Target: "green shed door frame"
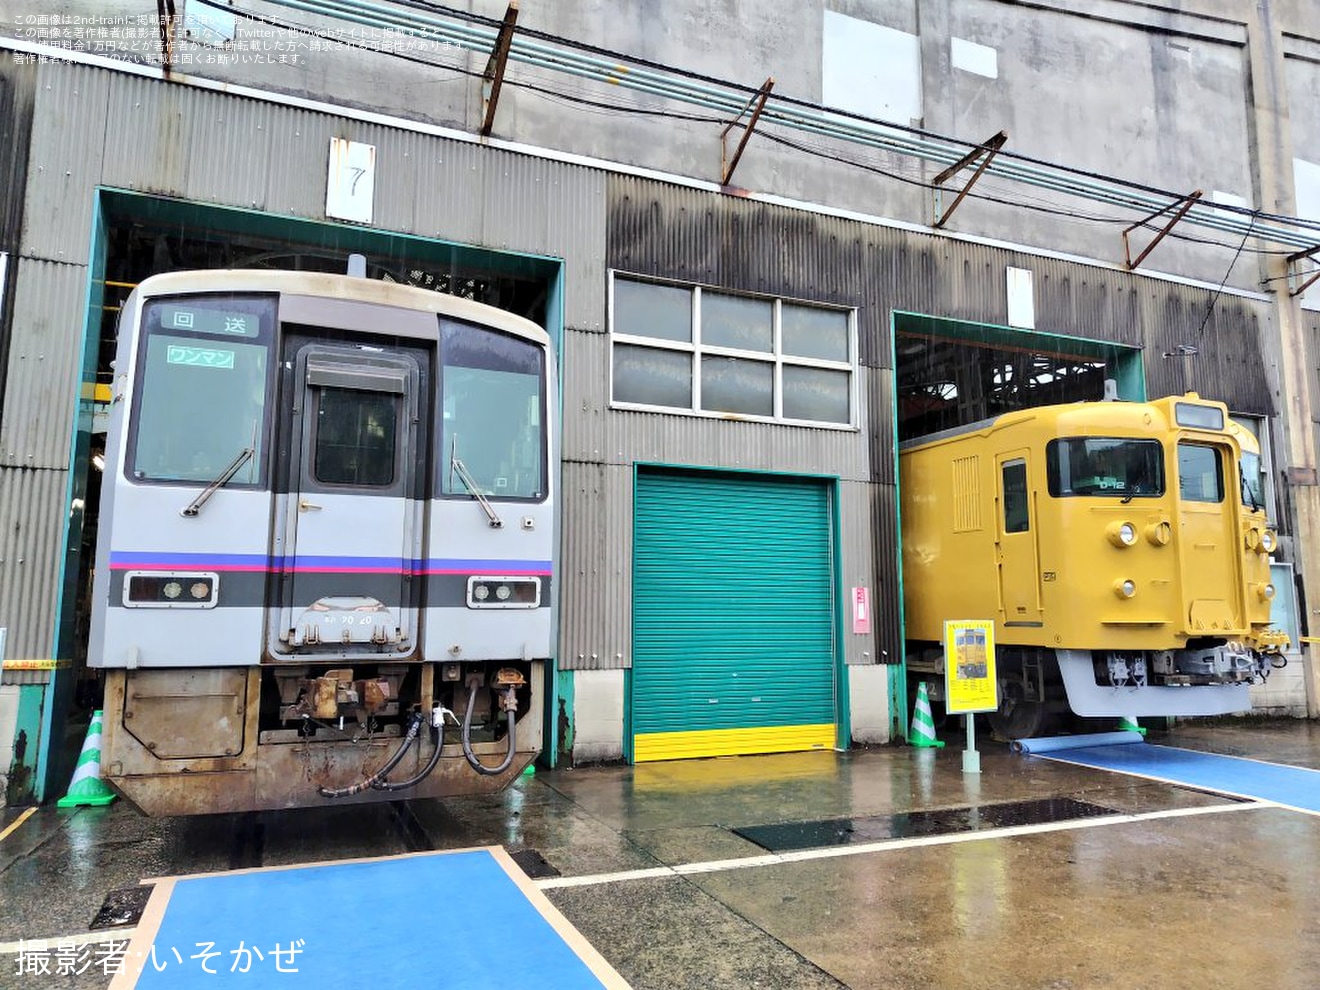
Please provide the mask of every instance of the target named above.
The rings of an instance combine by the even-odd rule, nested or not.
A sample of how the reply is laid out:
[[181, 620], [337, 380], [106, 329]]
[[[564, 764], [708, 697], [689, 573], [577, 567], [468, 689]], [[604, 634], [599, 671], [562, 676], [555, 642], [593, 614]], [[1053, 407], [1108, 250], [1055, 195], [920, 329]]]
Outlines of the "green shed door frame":
[[[1147, 395], [1143, 357], [1139, 348], [1114, 342], [927, 315], [896, 310], [891, 313], [891, 354], [898, 355], [898, 335], [903, 334], [962, 339], [993, 346], [1064, 352], [1104, 362], [1117, 385], [1118, 399], [1129, 401], [1145, 401]], [[906, 658], [889, 668], [889, 704], [892, 738], [907, 738], [909, 729]], [[899, 394], [894, 388], [891, 421], [893, 425], [894, 477], [899, 480]], [[903, 602], [901, 496], [895, 498], [898, 537], [897, 544], [898, 602]], [[900, 642], [905, 641], [904, 616], [900, 607]]]
[[[285, 216], [101, 187], [96, 190], [88, 267], [87, 318], [83, 329], [81, 387], [76, 403], [67, 496], [70, 506], [81, 506], [85, 500], [93, 405], [91, 400], [96, 379], [110, 224], [127, 219], [210, 231], [256, 234], [286, 241], [291, 249], [331, 252], [346, 259], [350, 253], [361, 253], [376, 261], [408, 259], [540, 280], [546, 284], [546, 328], [557, 354], [562, 353], [564, 317], [564, 264], [561, 259], [508, 251], [498, 251], [378, 229]], [[61, 558], [62, 568], [55, 634], [57, 669], [53, 670], [42, 714], [42, 749], [37, 759], [35, 799], [44, 800], [65, 783], [71, 767], [59, 767], [49, 741], [62, 738], [76, 670], [69, 669], [69, 659], [75, 655], [76, 617], [82, 511], [74, 511], [64, 537]], [[546, 692], [541, 762], [552, 768], [560, 752], [556, 665], [553, 657], [545, 678]], [[562, 361], [557, 363], [562, 386]]]
[[630, 763], [673, 758], [845, 748], [849, 737], [846, 671], [842, 663], [842, 609], [837, 478], [637, 464], [634, 471], [634, 505], [632, 665], [626, 676], [627, 713], [624, 749]]

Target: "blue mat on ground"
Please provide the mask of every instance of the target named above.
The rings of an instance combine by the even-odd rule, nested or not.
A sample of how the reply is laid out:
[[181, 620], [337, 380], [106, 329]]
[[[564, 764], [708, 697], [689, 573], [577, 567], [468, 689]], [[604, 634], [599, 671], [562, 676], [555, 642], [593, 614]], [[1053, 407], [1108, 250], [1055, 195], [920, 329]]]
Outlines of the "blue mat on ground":
[[1272, 802], [1309, 813], [1320, 814], [1320, 771], [1230, 756], [1218, 755], [1150, 744], [1133, 743], [1087, 747], [1039, 754], [1042, 758], [1120, 772], [1234, 796]]
[[595, 990], [626, 985], [530, 883], [511, 872], [519, 869], [500, 848], [472, 850], [160, 880], [127, 953], [125, 978], [111, 986], [187, 988], [237, 985], [247, 988], [310, 986], [340, 988], [423, 986], [453, 988], [527, 987]]

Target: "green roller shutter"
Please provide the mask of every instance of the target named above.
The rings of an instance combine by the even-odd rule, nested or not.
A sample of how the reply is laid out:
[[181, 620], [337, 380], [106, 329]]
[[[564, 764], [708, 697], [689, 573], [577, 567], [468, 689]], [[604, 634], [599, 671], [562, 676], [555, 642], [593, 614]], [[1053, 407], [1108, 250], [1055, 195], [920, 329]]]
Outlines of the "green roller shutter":
[[634, 761], [832, 748], [835, 740], [835, 617], [831, 485], [824, 481], [761, 475], [638, 469], [635, 494], [634, 627], [631, 709]]

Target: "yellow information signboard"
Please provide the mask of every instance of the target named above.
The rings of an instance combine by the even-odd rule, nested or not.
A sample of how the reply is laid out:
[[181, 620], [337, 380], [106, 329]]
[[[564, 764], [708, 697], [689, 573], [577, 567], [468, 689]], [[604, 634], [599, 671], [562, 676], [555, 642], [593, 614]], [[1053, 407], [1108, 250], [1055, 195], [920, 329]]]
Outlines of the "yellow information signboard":
[[945, 620], [944, 629], [946, 711], [951, 714], [993, 711], [999, 706], [994, 647], [994, 623], [990, 620]]

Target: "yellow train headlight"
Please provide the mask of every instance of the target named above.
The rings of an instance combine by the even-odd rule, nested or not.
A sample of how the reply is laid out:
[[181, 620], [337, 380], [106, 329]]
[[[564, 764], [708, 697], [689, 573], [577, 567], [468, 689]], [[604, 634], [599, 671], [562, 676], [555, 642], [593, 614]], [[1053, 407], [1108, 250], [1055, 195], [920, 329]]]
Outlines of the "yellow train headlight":
[[1147, 539], [1152, 545], [1159, 546], [1166, 546], [1170, 543], [1172, 530], [1168, 521], [1161, 521], [1145, 527], [1145, 535]]
[[1272, 600], [1276, 593], [1276, 589], [1272, 583], [1260, 585], [1256, 585], [1256, 590], [1258, 597], [1263, 601], [1267, 602]]
[[1277, 547], [1277, 537], [1271, 530], [1265, 530], [1261, 532], [1260, 543], [1260, 551], [1267, 554], [1273, 553]]
[[1113, 522], [1107, 527], [1106, 534], [1111, 543], [1118, 547], [1129, 547], [1135, 544], [1137, 540], [1137, 530], [1131, 522]]
[[1260, 529], [1253, 526], [1248, 529], [1245, 535], [1245, 545], [1248, 550], [1258, 551], [1260, 547], [1262, 534]]
[[1116, 596], [1122, 599], [1129, 599], [1135, 596], [1136, 590], [1136, 585], [1134, 581], [1130, 579], [1120, 579], [1114, 583], [1114, 592]]

